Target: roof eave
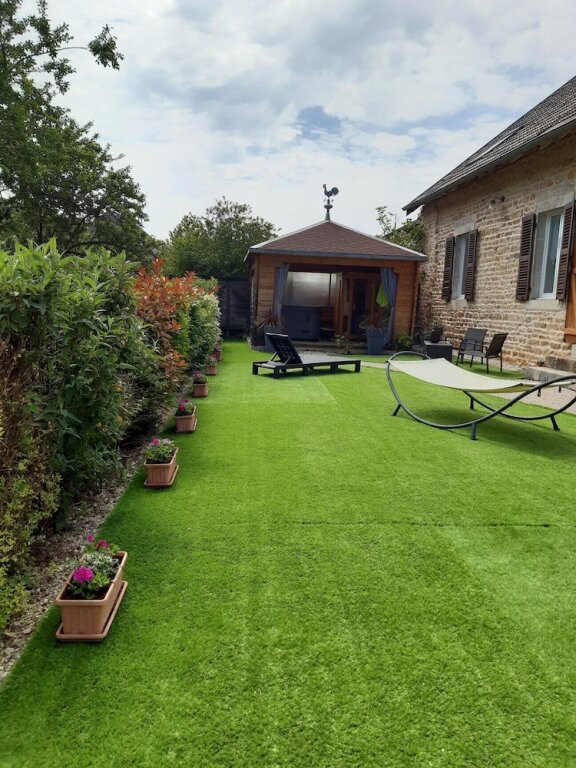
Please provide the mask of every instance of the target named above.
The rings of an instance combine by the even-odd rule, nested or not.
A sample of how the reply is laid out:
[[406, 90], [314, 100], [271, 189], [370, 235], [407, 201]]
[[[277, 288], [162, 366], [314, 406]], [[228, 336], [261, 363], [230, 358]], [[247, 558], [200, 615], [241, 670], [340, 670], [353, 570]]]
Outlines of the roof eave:
[[415, 261], [423, 262], [427, 260], [427, 256], [414, 251], [409, 251], [405, 254], [368, 254], [344, 252], [311, 251], [288, 249], [252, 247], [248, 250], [245, 261], [249, 256], [259, 254], [276, 255], [280, 255], [315, 258], [346, 258], [370, 260]]
[[513, 162], [530, 151], [539, 147], [548, 145], [554, 140], [572, 132], [576, 126], [576, 117], [571, 121], [539, 135], [521, 146], [491, 161], [428, 195], [422, 194], [402, 208], [408, 215], [424, 205], [440, 198], [498, 169]]

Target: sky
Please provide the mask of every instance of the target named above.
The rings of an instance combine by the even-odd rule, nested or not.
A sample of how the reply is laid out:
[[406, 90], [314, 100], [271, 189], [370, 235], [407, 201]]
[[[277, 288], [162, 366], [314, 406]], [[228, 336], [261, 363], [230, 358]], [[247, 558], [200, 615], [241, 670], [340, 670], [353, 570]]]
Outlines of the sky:
[[371, 235], [379, 232], [375, 207], [385, 205], [399, 225], [406, 219], [402, 207], [574, 75], [575, 0], [524, 0], [520, 5], [510, 0], [210, 0], [49, 0], [48, 12], [52, 22], [68, 22], [76, 46], [87, 43], [107, 22], [112, 28], [124, 57], [119, 71], [98, 67], [85, 51], [69, 53], [76, 71], [63, 102], [80, 123], [92, 121], [102, 140], [130, 166], [147, 199], [147, 232], [164, 239], [186, 213], [200, 215], [220, 197], [251, 205], [253, 213], [273, 223], [283, 235], [324, 219], [323, 185], [339, 188], [331, 219]]

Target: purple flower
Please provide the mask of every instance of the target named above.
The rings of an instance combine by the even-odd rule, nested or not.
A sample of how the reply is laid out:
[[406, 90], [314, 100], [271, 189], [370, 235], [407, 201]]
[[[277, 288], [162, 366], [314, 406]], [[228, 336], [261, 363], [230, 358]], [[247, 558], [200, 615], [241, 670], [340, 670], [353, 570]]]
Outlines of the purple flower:
[[83, 583], [91, 581], [94, 577], [94, 574], [91, 568], [85, 567], [80, 567], [74, 571], [72, 577], [73, 581], [79, 583]]
[[102, 539], [97, 542], [96, 547], [98, 549], [108, 549], [109, 545], [107, 541], [103, 539]]
[[92, 543], [94, 540], [94, 535], [90, 534], [86, 537], [86, 541], [89, 543]]

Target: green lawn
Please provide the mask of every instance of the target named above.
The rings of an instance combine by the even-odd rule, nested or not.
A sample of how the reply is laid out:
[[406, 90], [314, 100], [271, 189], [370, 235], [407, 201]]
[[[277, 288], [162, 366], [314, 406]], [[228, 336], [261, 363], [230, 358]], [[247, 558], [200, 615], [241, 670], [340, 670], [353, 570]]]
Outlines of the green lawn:
[[[96, 646], [59, 644], [52, 638], [59, 619], [52, 609], [0, 691], [0, 767], [146, 767], [239, 768], [551, 767], [576, 765], [576, 533], [572, 492], [576, 454], [576, 418], [560, 415], [558, 434], [546, 423], [534, 425], [495, 420], [479, 427], [477, 443], [464, 432], [450, 433], [423, 427], [405, 416], [391, 417], [394, 404], [382, 369], [274, 380], [265, 375], [251, 376], [250, 360], [263, 358], [240, 343], [228, 345], [208, 399], [198, 401], [197, 433], [178, 436], [180, 472], [172, 490], [146, 491], [140, 471], [103, 528], [103, 533], [129, 551], [126, 596], [107, 641]], [[438, 389], [436, 400], [424, 408], [429, 416], [468, 415], [466, 397]], [[403, 391], [412, 397], [429, 397], [431, 388], [406, 379]]]

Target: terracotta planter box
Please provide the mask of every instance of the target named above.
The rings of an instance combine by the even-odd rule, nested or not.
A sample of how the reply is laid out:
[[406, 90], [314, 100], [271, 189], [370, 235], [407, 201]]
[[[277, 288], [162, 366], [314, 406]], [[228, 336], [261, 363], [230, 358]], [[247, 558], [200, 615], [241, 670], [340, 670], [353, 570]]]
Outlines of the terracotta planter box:
[[212, 375], [210, 376], [217, 375], [217, 365], [207, 365], [209, 364], [205, 365], [205, 371], [204, 371], [207, 376]]
[[128, 583], [122, 580], [124, 566], [127, 558], [127, 552], [120, 551], [116, 554], [121, 558], [119, 567], [115, 576], [103, 598], [91, 600], [64, 597], [72, 577], [72, 573], [55, 600], [60, 609], [62, 623], [56, 633], [57, 639], [64, 641], [73, 641], [96, 642], [103, 640], [107, 635], [125, 592]]
[[208, 383], [207, 382], [203, 383], [193, 383], [192, 392], [193, 397], [206, 397], [208, 394]]
[[194, 406], [193, 412], [188, 414], [176, 415], [175, 418], [175, 432], [179, 433], [194, 432], [196, 428], [197, 421], [196, 416], [196, 407]]
[[213, 352], [213, 354], [216, 360], [219, 361], [222, 359], [222, 350], [220, 349], [215, 349]]
[[176, 461], [178, 449], [177, 447], [170, 462], [166, 463], [153, 463], [145, 462], [144, 466], [146, 473], [145, 487], [158, 488], [168, 487], [172, 485], [179, 468]]

